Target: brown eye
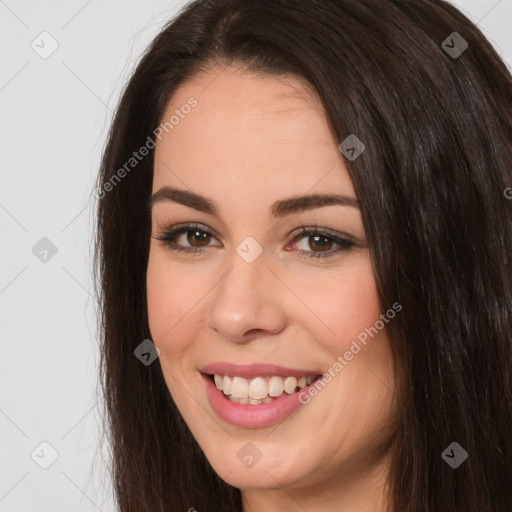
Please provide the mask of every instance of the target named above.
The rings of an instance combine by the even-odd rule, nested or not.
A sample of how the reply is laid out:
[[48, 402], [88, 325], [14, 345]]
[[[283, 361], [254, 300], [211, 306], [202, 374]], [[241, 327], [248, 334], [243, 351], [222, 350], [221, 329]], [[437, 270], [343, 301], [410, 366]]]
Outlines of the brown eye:
[[190, 245], [194, 247], [201, 247], [205, 246], [209, 244], [211, 235], [210, 234], [200, 230], [190, 230], [186, 232], [187, 234], [187, 240]]
[[309, 247], [314, 250], [318, 248], [318, 252], [322, 252], [327, 251], [332, 248], [333, 240], [327, 237], [319, 235], [315, 236], [308, 236], [309, 242]]
[[215, 238], [214, 235], [207, 230], [194, 225], [187, 225], [175, 229], [171, 226], [164, 230], [161, 235], [154, 239], [161, 241], [172, 250], [178, 252], [195, 253], [199, 253], [203, 252], [203, 248], [206, 248], [211, 245], [211, 241]]
[[316, 226], [313, 228], [301, 227], [298, 232], [295, 232], [294, 243], [297, 250], [297, 254], [301, 257], [307, 259], [319, 259], [332, 257], [343, 252], [349, 251], [356, 245], [354, 241], [322, 230]]

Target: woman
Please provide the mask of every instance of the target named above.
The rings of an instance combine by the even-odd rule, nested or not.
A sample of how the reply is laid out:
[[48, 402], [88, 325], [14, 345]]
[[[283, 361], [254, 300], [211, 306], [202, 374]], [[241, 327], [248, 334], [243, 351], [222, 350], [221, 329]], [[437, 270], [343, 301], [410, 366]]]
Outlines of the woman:
[[98, 218], [96, 251], [102, 339], [102, 370], [116, 497], [121, 511], [242, 510], [505, 512], [511, 510], [512, 423], [512, 204], [506, 193], [512, 183], [512, 81], [509, 71], [477, 27], [448, 2], [437, 0], [259, 0], [200, 0], [191, 3], [156, 36], [127, 85], [113, 121], [98, 181]]

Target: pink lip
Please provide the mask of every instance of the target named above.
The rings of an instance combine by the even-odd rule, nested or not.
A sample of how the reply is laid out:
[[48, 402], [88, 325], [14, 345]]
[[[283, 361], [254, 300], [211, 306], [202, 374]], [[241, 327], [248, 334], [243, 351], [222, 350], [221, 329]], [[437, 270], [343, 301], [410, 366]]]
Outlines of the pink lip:
[[[299, 394], [307, 391], [309, 386], [296, 393], [289, 395], [285, 393], [270, 403], [258, 405], [240, 404], [231, 401], [224, 396], [223, 392], [218, 389], [214, 383], [210, 375], [201, 373], [206, 385], [206, 395], [213, 409], [220, 418], [227, 422], [237, 426], [249, 428], [260, 428], [270, 426], [283, 420], [302, 405], [299, 399]], [[314, 380], [310, 385], [315, 384]]]
[[317, 376], [321, 374], [321, 371], [311, 371], [289, 368], [272, 364], [257, 364], [241, 365], [225, 362], [219, 362], [207, 365], [199, 370], [203, 373], [245, 377], [243, 378], [250, 378], [270, 376], [280, 376], [284, 377], [293, 376], [298, 378], [302, 376]]

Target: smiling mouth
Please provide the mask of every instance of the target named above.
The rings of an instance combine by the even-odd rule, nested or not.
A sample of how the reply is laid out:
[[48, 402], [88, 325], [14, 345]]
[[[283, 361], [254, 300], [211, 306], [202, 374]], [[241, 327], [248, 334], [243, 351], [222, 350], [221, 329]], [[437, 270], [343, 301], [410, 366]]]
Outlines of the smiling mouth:
[[250, 379], [238, 376], [230, 376], [223, 374], [212, 374], [208, 376], [225, 398], [233, 402], [241, 404], [258, 405], [270, 403], [282, 397], [297, 393], [317, 380], [321, 377], [321, 375], [296, 377], [292, 376], [285, 377], [277, 376], [257, 377]]

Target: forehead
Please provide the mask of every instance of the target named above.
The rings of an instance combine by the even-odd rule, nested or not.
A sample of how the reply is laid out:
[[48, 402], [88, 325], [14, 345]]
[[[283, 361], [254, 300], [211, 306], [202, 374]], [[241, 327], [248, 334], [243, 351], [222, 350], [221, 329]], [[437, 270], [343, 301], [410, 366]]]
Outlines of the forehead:
[[[282, 189], [286, 189], [286, 195], [306, 193], [314, 187], [321, 187], [323, 191], [353, 194], [353, 188], [335, 139], [330, 129], [320, 100], [310, 86], [301, 79], [292, 76], [278, 77], [247, 75], [235, 69], [215, 69], [184, 83], [173, 95], [162, 118], [162, 123], [174, 116], [180, 119], [156, 144], [153, 191], [165, 185], [187, 186], [211, 196], [216, 194], [211, 190], [222, 189], [249, 198], [258, 193], [266, 195], [282, 195]], [[190, 97], [197, 102], [193, 108], [183, 107], [190, 103]]]

